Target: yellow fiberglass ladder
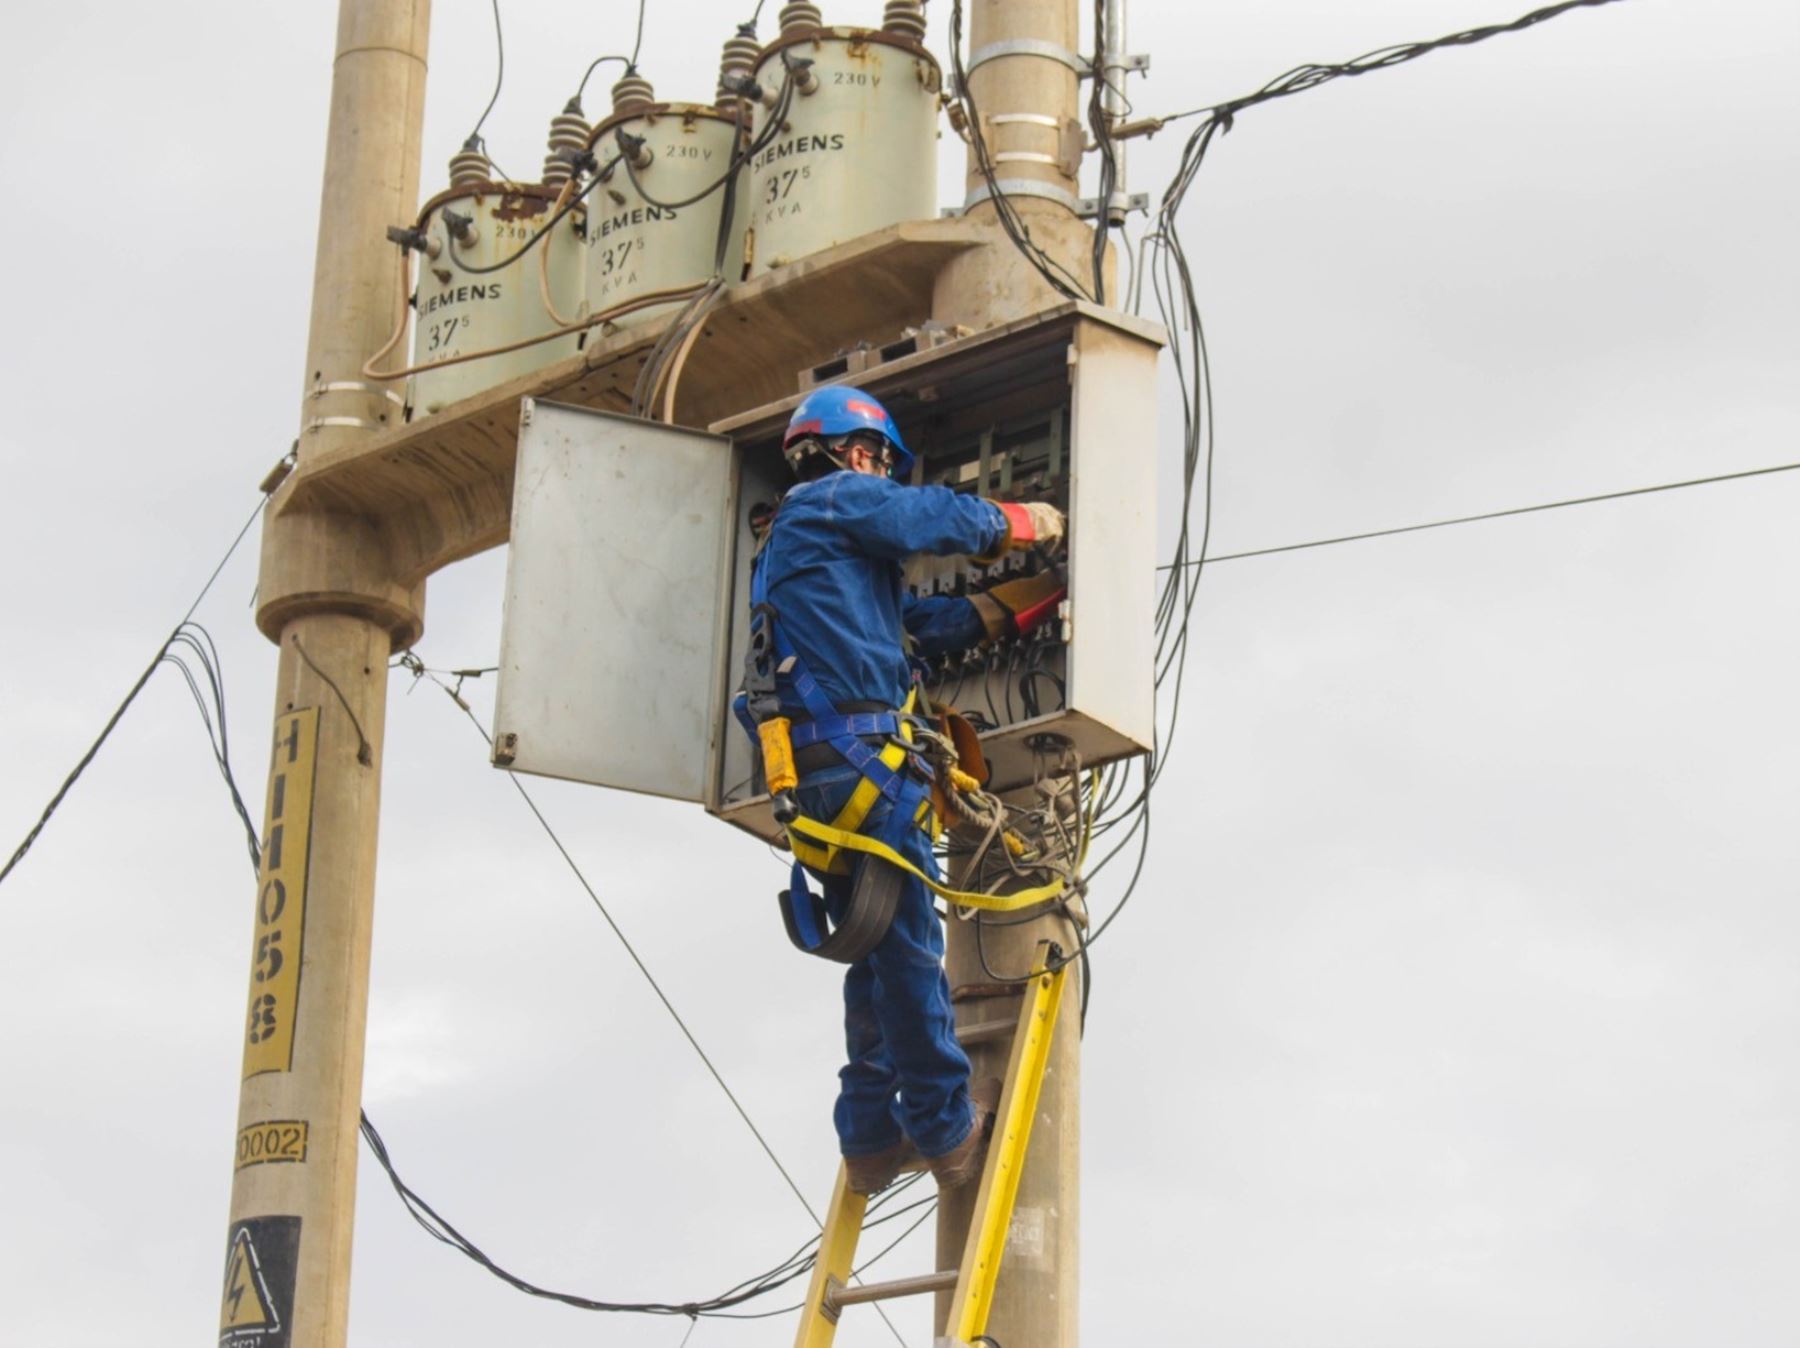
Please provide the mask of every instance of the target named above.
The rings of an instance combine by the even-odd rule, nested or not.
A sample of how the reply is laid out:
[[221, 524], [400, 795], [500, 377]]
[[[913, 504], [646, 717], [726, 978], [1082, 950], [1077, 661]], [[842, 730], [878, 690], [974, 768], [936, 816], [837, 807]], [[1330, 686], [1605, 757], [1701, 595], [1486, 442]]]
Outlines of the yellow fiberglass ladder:
[[967, 1239], [959, 1268], [880, 1283], [849, 1285], [869, 1197], [850, 1191], [845, 1170], [841, 1164], [795, 1342], [797, 1348], [830, 1348], [841, 1312], [846, 1306], [912, 1295], [954, 1290], [944, 1335], [935, 1340], [935, 1348], [970, 1348], [986, 1329], [1062, 996], [1065, 967], [1055, 944], [1041, 943], [1036, 971], [1027, 984]]

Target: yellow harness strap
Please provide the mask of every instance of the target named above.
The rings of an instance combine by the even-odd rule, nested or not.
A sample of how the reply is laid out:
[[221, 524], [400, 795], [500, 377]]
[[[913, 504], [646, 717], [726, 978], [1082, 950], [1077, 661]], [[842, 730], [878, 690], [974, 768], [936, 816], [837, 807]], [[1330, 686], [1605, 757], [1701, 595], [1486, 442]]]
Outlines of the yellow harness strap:
[[[850, 875], [852, 860], [845, 852], [858, 852], [881, 859], [924, 883], [931, 891], [952, 905], [1001, 912], [1014, 911], [1058, 897], [1064, 890], [1063, 880], [1002, 896], [956, 890], [936, 880], [890, 846], [858, 831], [881, 793], [876, 783], [865, 775], [829, 825], [802, 815], [787, 825], [788, 841], [797, 860], [820, 874]], [[901, 770], [908, 752], [903, 744], [889, 744], [878, 758], [891, 772]], [[928, 800], [921, 804], [919, 824], [936, 840], [940, 827]], [[914, 739], [910, 722], [900, 720], [900, 737], [909, 744]], [[902, 709], [902, 717], [912, 712], [918, 695], [915, 687]]]
[[[788, 825], [789, 841], [797, 858], [807, 865], [819, 869], [810, 857], [824, 855], [845, 863], [844, 851], [855, 851], [879, 858], [921, 881], [934, 893], [951, 905], [1001, 912], [1013, 911], [1056, 898], [1064, 892], [1064, 883], [1059, 877], [1048, 884], [1006, 895], [994, 895], [953, 889], [932, 878], [904, 856], [878, 840], [800, 816]], [[819, 846], [803, 843], [797, 834], [815, 841]], [[847, 869], [832, 873], [847, 874]]]

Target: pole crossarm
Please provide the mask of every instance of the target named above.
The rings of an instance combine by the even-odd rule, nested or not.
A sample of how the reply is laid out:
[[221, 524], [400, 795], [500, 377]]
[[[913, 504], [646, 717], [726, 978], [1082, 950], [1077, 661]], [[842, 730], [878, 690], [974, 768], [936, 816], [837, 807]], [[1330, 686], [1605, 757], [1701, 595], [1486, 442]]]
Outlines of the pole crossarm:
[[[417, 585], [439, 568], [507, 541], [521, 399], [528, 397], [611, 411], [629, 411], [634, 384], [650, 349], [676, 316], [669, 314], [591, 341], [585, 350], [534, 373], [496, 386], [423, 420], [358, 438], [309, 456], [280, 485], [271, 503], [275, 519], [309, 515], [359, 519], [370, 536], [366, 545], [385, 551], [387, 571], [403, 586]], [[733, 287], [703, 325], [705, 360], [687, 364], [679, 389], [678, 417], [695, 426], [795, 393], [798, 373], [871, 339], [890, 337], [929, 321], [936, 278], [952, 259], [989, 241], [992, 226], [960, 219], [901, 223]], [[332, 588], [279, 567], [266, 577], [259, 623], [266, 632], [279, 628], [283, 596]], [[284, 566], [304, 561], [304, 550], [283, 549]]]

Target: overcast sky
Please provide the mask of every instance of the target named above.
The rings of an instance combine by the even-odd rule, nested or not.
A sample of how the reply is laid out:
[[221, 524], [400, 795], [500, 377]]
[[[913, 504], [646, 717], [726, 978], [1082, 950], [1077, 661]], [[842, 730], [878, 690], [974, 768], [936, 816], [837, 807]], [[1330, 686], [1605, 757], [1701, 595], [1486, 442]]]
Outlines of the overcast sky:
[[[1085, 1060], [1082, 1309], [1089, 1345], [1775, 1347], [1800, 1343], [1800, 914], [1796, 576], [1800, 473], [1219, 566], [1204, 577], [1180, 730], [1142, 889], [1098, 950]], [[1245, 113], [1211, 155], [1182, 219], [1213, 349], [1218, 407], [1217, 553], [1799, 460], [1800, 9], [1789, 0], [1629, 0]], [[15, 9], [0, 59], [0, 235], [12, 267], [0, 331], [0, 555], [7, 746], [0, 782], [0, 854], [9, 854], [218, 559], [297, 429], [335, 6], [68, 1]], [[449, 700], [396, 672], [390, 707], [365, 1101], [408, 1179], [497, 1259], [536, 1281], [606, 1299], [701, 1298], [780, 1260], [808, 1222]], [[99, 1345], [207, 1342], [218, 1315], [252, 910], [242, 838], [180, 678], [160, 672], [0, 898], [0, 1343]], [[822, 1205], [834, 1172], [829, 1110], [839, 1050], [834, 972], [789, 950], [770, 901], [783, 872], [761, 847], [687, 806], [534, 781], [542, 805], [785, 1162]], [[1130, 36], [1155, 62], [1131, 96], [1149, 114], [1243, 93], [1290, 66], [1515, 16], [1529, 0], [1139, 0]], [[686, 1323], [599, 1318], [518, 1295], [417, 1230], [365, 1154], [356, 1235], [351, 1341], [364, 1345], [678, 1345]], [[627, 42], [634, 6], [511, 0], [505, 90], [486, 130], [502, 163], [527, 166], [589, 57]], [[246, 545], [198, 615], [222, 646], [239, 775], [259, 817], [274, 653], [250, 622], [257, 553]], [[422, 189], [430, 194], [489, 93], [494, 51], [485, 2], [438, 0]], [[421, 655], [442, 668], [493, 662], [505, 555], [496, 551], [433, 579]], [[642, 67], [666, 97], [705, 100], [739, 4], [651, 1]], [[1180, 145], [1177, 128], [1132, 148], [1131, 187], [1160, 194]], [[699, 1324], [690, 1348], [786, 1342], [788, 1321]], [[850, 1314], [840, 1344], [893, 1343], [873, 1317]], [[829, 21], [878, 22], [877, 0], [836, 0]], [[919, 1272], [931, 1258], [925, 1233], [887, 1265]], [[929, 1342], [924, 1306], [901, 1305], [907, 1342]], [[961, 158], [945, 143], [945, 204], [960, 200]], [[1160, 451], [1172, 482], [1178, 430], [1167, 402]]]

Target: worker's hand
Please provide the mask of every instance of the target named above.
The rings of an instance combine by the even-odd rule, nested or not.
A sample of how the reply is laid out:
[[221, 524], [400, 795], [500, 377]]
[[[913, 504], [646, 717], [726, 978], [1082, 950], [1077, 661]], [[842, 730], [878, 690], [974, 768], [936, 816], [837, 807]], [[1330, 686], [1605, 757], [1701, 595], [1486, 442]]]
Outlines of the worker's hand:
[[1062, 513], [1053, 506], [1042, 502], [992, 502], [1006, 518], [1006, 533], [990, 552], [977, 555], [975, 560], [989, 564], [1011, 551], [1025, 550], [1039, 545], [1052, 546], [1064, 539], [1065, 523]]
[[1047, 571], [1031, 576], [1007, 581], [971, 596], [970, 601], [980, 616], [988, 640], [998, 640], [1026, 635], [1051, 619], [1067, 592], [1064, 582], [1052, 572]]
[[1031, 541], [1051, 546], [1061, 541], [1065, 534], [1065, 520], [1062, 512], [1050, 504], [1042, 502], [1029, 502], [1024, 504], [1031, 520], [1036, 537]]

